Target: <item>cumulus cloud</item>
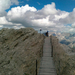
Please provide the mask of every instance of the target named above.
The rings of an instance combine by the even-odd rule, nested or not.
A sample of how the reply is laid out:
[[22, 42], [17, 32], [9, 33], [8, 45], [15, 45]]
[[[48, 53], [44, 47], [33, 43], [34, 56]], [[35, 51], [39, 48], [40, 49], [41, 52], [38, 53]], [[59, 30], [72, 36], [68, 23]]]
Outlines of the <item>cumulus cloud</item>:
[[58, 10], [58, 14], [56, 14], [54, 20], [58, 21], [58, 20], [66, 18], [69, 14], [68, 12]]
[[50, 30], [48, 29], [52, 30], [57, 31], [63, 30], [61, 29], [66, 27], [64, 25], [61, 21], [60, 23], [60, 19], [62, 19], [66, 18], [69, 14], [69, 13], [65, 11], [57, 10], [55, 7], [55, 3], [52, 2], [51, 4], [48, 4], [44, 6], [41, 10], [38, 10], [34, 7], [30, 7], [28, 4], [24, 6], [20, 7], [20, 6], [13, 8], [8, 12], [6, 17], [7, 21], [14, 23], [19, 23], [23, 25], [25, 27], [32, 27], [37, 29], [38, 28], [43, 28], [45, 30]]
[[43, 7], [45, 8], [42, 8], [39, 12], [43, 13], [45, 15], [56, 14], [57, 12], [56, 8], [55, 7], [55, 3], [53, 1], [52, 4], [48, 4]]
[[60, 22], [66, 24], [73, 24], [75, 21], [75, 7], [71, 13], [70, 12], [68, 16], [63, 19], [60, 19]]
[[4, 16], [2, 17], [0, 17], [0, 24], [11, 24], [11, 22], [8, 22]]
[[24, 16], [26, 12], [31, 11], [29, 12], [34, 11], [32, 12], [37, 11], [36, 8], [32, 7], [29, 7], [29, 5], [27, 5], [20, 7], [20, 6], [13, 8], [7, 13], [7, 17], [10, 22], [10, 19], [14, 18], [12, 19], [17, 18], [19, 17], [19, 18]]
[[19, 4], [18, 0], [0, 0], [0, 15], [1, 17], [5, 15], [6, 15], [6, 14], [5, 10], [10, 8], [10, 6], [14, 4], [18, 5]]
[[34, 19], [31, 21], [35, 24], [33, 25], [42, 26], [46, 27], [47, 25], [47, 27], [50, 26], [54, 26], [56, 24], [52, 21], [49, 21], [49, 16], [46, 17], [41, 19]]
[[30, 27], [28, 26], [32, 25], [30, 18], [35, 16], [31, 16], [33, 15], [28, 13], [30, 12], [34, 12], [38, 10], [37, 9], [33, 7], [29, 7], [29, 5], [24, 5], [26, 6], [19, 7], [19, 6], [11, 9], [7, 14], [7, 15], [6, 19], [10, 22], [16, 23], [20, 23], [26, 27]]
[[75, 28], [75, 21], [72, 25], [73, 28]]
[[16, 29], [23, 28], [25, 27], [21, 25], [23, 24], [17, 23], [8, 22], [5, 17], [5, 16], [1, 17], [0, 18], [0, 29], [4, 27], [5, 28], [15, 28]]
[[[15, 7], [8, 11], [7, 15], [2, 17], [0, 17], [0, 23], [1, 27], [7, 27], [12, 28], [10, 27], [14, 28], [19, 29], [17, 28], [31, 27], [35, 28], [37, 30], [41, 28], [44, 30], [42, 31], [48, 31], [46, 30], [57, 32], [65, 31], [68, 32], [72, 31], [71, 32], [75, 29], [71, 28], [74, 27], [75, 25], [75, 17], [74, 12], [75, 14], [75, 9], [73, 9], [73, 12], [69, 13], [70, 12], [62, 11], [60, 10], [55, 8], [55, 3], [53, 2], [50, 4], [48, 4], [44, 6], [41, 10], [37, 10], [35, 7], [31, 7], [27, 4], [24, 6], [19, 7], [21, 6], [19, 6]], [[12, 1], [16, 4], [18, 4], [18, 2], [15, 2], [18, 0], [14, 0]], [[66, 25], [71, 23], [73, 25], [71, 26], [73, 27], [69, 26]], [[10, 4], [12, 4], [11, 2]]]

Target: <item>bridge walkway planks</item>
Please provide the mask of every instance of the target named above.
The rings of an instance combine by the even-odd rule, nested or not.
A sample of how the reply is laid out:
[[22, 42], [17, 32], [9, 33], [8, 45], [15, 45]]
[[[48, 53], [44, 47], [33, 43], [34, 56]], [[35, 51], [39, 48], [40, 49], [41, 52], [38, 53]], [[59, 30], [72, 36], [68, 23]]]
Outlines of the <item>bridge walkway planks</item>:
[[41, 62], [39, 71], [38, 75], [57, 75], [56, 72], [53, 60], [53, 57], [51, 57], [51, 50], [50, 37], [46, 37], [48, 38], [45, 38], [45, 40], [43, 48], [43, 56]]

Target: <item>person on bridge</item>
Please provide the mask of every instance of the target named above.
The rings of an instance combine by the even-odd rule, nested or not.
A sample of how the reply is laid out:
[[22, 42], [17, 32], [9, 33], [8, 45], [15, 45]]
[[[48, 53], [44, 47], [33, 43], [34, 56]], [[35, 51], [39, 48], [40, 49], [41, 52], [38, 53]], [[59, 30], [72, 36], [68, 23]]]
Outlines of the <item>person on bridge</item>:
[[47, 30], [46, 35], [48, 38], [48, 32]]
[[40, 27], [40, 35], [42, 30]]

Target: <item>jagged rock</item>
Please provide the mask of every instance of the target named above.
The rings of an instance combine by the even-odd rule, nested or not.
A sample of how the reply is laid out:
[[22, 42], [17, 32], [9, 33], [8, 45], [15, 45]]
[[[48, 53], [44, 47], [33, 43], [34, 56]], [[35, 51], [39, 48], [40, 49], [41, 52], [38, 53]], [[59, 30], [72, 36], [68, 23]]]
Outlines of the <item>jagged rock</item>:
[[39, 66], [40, 59], [42, 55], [42, 49], [44, 38], [45, 38], [44, 35], [38, 33], [38, 32], [31, 28], [24, 28], [16, 30], [14, 29], [9, 29], [5, 28], [1, 30], [0, 31], [0, 75], [35, 75], [36, 69], [36, 60], [38, 60], [38, 68]]

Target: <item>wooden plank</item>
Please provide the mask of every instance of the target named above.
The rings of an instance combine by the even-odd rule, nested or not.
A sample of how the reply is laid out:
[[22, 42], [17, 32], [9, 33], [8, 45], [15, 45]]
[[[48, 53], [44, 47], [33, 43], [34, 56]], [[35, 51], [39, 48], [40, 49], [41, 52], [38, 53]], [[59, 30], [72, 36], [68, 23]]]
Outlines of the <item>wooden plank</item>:
[[58, 75], [56, 73], [55, 66], [53, 61], [53, 57], [51, 57], [51, 49], [50, 38], [48, 36], [45, 40], [44, 44], [43, 47], [44, 45], [43, 50], [43, 56], [41, 62], [39, 71], [38, 75]]

